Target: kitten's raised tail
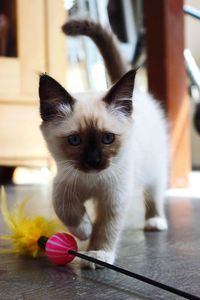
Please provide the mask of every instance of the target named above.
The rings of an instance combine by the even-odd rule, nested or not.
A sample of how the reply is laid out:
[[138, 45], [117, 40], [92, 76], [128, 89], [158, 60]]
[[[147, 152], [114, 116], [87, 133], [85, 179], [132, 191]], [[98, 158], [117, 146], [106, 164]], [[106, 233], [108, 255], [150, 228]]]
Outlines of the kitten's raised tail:
[[83, 35], [87, 36], [91, 38], [98, 48], [103, 58], [111, 80], [113, 84], [122, 77], [128, 70], [128, 66], [124, 63], [115, 41], [113, 34], [105, 29], [99, 24], [92, 21], [86, 20], [73, 20], [73, 19], [66, 22], [62, 27], [63, 32], [68, 35], [73, 36]]

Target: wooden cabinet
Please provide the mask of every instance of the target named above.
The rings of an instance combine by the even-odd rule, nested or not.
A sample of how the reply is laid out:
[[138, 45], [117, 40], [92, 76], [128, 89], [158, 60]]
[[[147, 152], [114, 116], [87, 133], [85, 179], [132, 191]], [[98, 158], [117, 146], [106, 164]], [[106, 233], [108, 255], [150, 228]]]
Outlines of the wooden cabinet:
[[42, 166], [48, 164], [49, 158], [48, 152], [39, 129], [40, 119], [39, 115], [38, 86], [39, 72], [46, 72], [54, 77], [60, 82], [65, 85], [66, 71], [66, 49], [65, 45], [66, 38], [62, 33], [60, 28], [66, 18], [63, 0], [24, 0], [4, 1], [1, 3], [5, 2], [5, 6], [13, 5], [12, 10], [15, 9], [16, 21], [16, 44], [17, 49], [15, 57], [0, 56], [0, 165], [14, 166], [19, 165]]

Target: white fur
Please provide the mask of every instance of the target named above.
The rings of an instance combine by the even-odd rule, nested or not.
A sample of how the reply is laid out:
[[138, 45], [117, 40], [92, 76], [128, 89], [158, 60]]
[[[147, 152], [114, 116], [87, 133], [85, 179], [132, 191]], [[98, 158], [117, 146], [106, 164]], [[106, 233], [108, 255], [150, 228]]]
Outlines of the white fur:
[[[134, 201], [134, 196], [137, 189], [148, 189], [156, 209], [156, 214], [151, 216], [149, 220], [146, 220], [146, 229], [163, 230], [167, 229], [167, 225], [164, 213], [164, 193], [167, 185], [168, 161], [168, 141], [166, 121], [160, 106], [150, 95], [142, 93], [138, 91], [134, 91], [133, 96], [133, 111], [132, 118], [127, 118], [112, 108], [110, 110], [105, 108], [105, 103], [101, 100], [103, 93], [95, 94], [91, 93], [74, 96], [78, 100], [75, 105], [73, 114], [63, 121], [57, 122], [43, 123], [41, 128], [47, 144], [57, 163], [58, 170], [57, 175], [54, 181], [54, 206], [58, 215], [65, 224], [70, 226], [71, 232], [81, 239], [85, 239], [90, 236], [92, 228], [87, 215], [83, 213], [85, 210], [84, 203], [87, 199], [92, 198], [97, 199], [101, 216], [97, 221], [89, 247], [89, 253], [95, 256], [111, 263], [114, 261], [117, 246], [125, 217], [130, 201]], [[69, 161], [65, 161], [56, 143], [56, 138], [62, 136], [66, 136], [77, 130], [80, 120], [84, 120], [84, 117], [90, 118], [90, 116], [98, 118], [98, 127], [106, 129], [110, 132], [111, 128], [117, 134], [121, 135], [123, 140], [121, 147], [117, 155], [113, 158], [110, 166], [106, 169], [100, 172], [85, 173], [73, 168], [73, 164]], [[84, 217], [76, 227], [69, 225], [67, 220], [74, 214], [74, 218], [78, 219], [79, 211]], [[105, 235], [105, 242], [101, 236]], [[90, 252], [94, 250], [99, 250], [96, 252]]]
[[[113, 252], [111, 252], [100, 250], [96, 251], [81, 251], [82, 254], [86, 254], [86, 255], [91, 257], [105, 262], [110, 264], [114, 264], [113, 263], [115, 259], [115, 253]], [[100, 268], [103, 266], [85, 260], [81, 260], [81, 264], [83, 268], [87, 268], [92, 269]]]
[[148, 218], [150, 219], [146, 220], [145, 225], [145, 230], [150, 231], [160, 231], [167, 230], [168, 226], [166, 220], [164, 218], [158, 217], [154, 217], [152, 218]]
[[91, 236], [92, 230], [92, 224], [90, 219], [87, 213], [85, 213], [79, 225], [75, 227], [73, 226], [68, 226], [68, 228], [70, 232], [81, 240], [86, 240]]

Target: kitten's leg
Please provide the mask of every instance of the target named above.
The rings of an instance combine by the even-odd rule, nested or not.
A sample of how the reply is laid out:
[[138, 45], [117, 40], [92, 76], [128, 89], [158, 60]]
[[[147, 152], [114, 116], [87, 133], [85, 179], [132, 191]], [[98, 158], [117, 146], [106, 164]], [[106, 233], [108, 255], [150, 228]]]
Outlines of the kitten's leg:
[[71, 186], [63, 183], [56, 183], [55, 179], [54, 184], [53, 196], [54, 202], [53, 201], [55, 211], [57, 215], [60, 219], [68, 228], [71, 233], [81, 240], [85, 240], [89, 238], [92, 232], [92, 224], [90, 219], [86, 211], [85, 207], [73, 190]]
[[[92, 230], [92, 224], [90, 219], [86, 211], [86, 209], [83, 215], [80, 220], [80, 223], [76, 225], [77, 224], [70, 225], [72, 226], [68, 225], [68, 227], [69, 231], [75, 236], [81, 240], [87, 240], [91, 236]], [[84, 208], [85, 210], [85, 207]]]
[[144, 194], [145, 202], [145, 224], [144, 229], [148, 231], [159, 231], [166, 230], [168, 226], [167, 227], [167, 222], [165, 217], [164, 208], [164, 194], [165, 188], [164, 183], [162, 187], [162, 185], [156, 186], [152, 186], [146, 189]]
[[[94, 224], [93, 229], [92, 235], [90, 241], [86, 254], [96, 258], [112, 264], [114, 262], [116, 249], [120, 234], [123, 225], [124, 215], [124, 208], [125, 204], [120, 205], [116, 207], [117, 200], [113, 206], [110, 202], [106, 203], [99, 201], [98, 206], [97, 214], [97, 218]], [[93, 263], [87, 262], [82, 262], [82, 267], [88, 267], [94, 269], [98, 266]]]

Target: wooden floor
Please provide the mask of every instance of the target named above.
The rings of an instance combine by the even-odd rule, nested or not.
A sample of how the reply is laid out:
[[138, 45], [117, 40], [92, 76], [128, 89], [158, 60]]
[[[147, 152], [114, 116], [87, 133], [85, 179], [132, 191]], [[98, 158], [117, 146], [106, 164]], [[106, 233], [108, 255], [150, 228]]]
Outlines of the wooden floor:
[[[175, 197], [167, 200], [167, 212], [169, 223], [169, 229], [167, 232], [145, 233], [140, 229], [133, 229], [135, 221], [142, 213], [141, 208], [136, 204], [134, 212], [130, 213], [126, 228], [122, 237], [116, 264], [140, 274], [150, 277], [161, 282], [200, 296], [200, 197], [195, 199]], [[17, 257], [11, 254], [0, 254], [0, 300], [27, 299], [34, 300], [42, 299], [55, 300], [65, 299], [69, 300], [78, 299], [146, 299], [150, 300], [163, 299], [180, 299], [182, 298], [174, 295], [136, 280], [127, 277], [105, 269], [93, 271], [85, 270], [80, 270], [75, 263], [70, 266], [62, 267], [57, 267], [53, 266], [44, 258], [36, 260], [25, 257]], [[8, 193], [9, 205], [13, 206], [17, 199], [22, 199], [24, 195], [29, 195], [31, 199], [29, 210], [39, 213], [47, 215], [51, 214], [50, 203], [50, 191], [47, 186], [39, 187], [17, 187], [11, 186], [6, 188]], [[0, 217], [0, 233], [5, 233], [5, 227], [3, 224], [2, 217]]]

